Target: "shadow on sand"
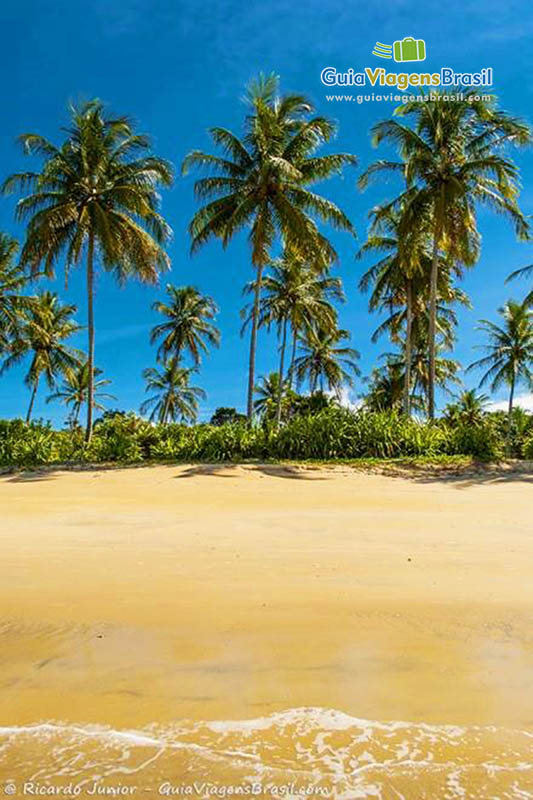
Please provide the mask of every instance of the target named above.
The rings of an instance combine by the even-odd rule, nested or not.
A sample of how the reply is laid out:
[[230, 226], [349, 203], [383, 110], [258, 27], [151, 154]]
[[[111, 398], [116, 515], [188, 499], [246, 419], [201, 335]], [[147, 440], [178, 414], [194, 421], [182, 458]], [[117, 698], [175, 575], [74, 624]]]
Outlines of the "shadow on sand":
[[234, 478], [239, 474], [234, 471], [240, 469], [246, 472], [259, 472], [270, 477], [300, 480], [328, 480], [329, 476], [324, 474], [325, 470], [320, 468], [301, 467], [294, 465], [250, 463], [245, 464], [231, 463], [222, 463], [218, 464], [202, 464], [191, 466], [175, 477], [179, 479], [201, 476], [206, 476], [226, 478]]
[[515, 483], [529, 484], [533, 485], [533, 463], [516, 468], [507, 468], [503, 466], [487, 466], [471, 471], [446, 473], [441, 472], [405, 475], [404, 476], [419, 484], [429, 484], [444, 483], [459, 489], [465, 489], [473, 486], [490, 485], [499, 485]]

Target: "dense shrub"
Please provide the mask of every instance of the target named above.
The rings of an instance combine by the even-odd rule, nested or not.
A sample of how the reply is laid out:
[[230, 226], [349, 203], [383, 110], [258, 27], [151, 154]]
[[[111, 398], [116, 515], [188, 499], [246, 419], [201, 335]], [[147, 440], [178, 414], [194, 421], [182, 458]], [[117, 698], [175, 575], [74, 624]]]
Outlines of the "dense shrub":
[[[49, 425], [38, 421], [27, 424], [20, 420], [0, 421], [0, 466], [25, 467], [83, 461], [93, 463], [140, 463], [145, 461], [222, 461], [271, 458], [312, 460], [451, 456], [466, 455], [482, 460], [498, 460], [504, 456], [506, 427], [498, 415], [488, 414], [475, 426], [441, 420], [434, 423], [421, 422], [394, 412], [353, 411], [330, 406], [312, 414], [295, 416], [277, 432], [271, 424], [250, 428], [242, 421], [217, 425], [208, 424], [155, 426], [132, 414], [112, 414], [98, 421], [90, 445], [85, 447], [82, 429], [54, 431]], [[533, 459], [533, 429], [530, 416], [513, 430], [513, 454]]]

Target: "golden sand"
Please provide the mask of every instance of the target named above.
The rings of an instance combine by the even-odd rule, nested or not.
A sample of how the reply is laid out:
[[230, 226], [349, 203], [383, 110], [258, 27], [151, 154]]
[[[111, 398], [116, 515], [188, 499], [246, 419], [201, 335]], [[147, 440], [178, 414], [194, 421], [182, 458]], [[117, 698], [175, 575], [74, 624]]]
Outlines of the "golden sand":
[[[428, 798], [485, 797], [533, 797], [533, 773], [526, 763], [533, 744], [533, 482], [529, 475], [405, 479], [358, 473], [347, 468], [323, 469], [250, 465], [243, 467], [166, 467], [11, 476], [0, 478], [2, 575], [0, 585], [0, 720], [6, 740], [2, 773], [21, 780], [46, 762], [46, 781], [58, 780], [53, 759], [65, 769], [65, 753], [78, 752], [76, 777], [104, 779], [121, 758], [130, 765], [120, 780], [149, 787], [164, 779], [241, 780], [254, 767], [280, 782], [304, 767], [339, 797]], [[133, 767], [105, 738], [108, 731], [142, 731], [127, 747], [142, 749]], [[391, 761], [385, 776], [371, 765]]]

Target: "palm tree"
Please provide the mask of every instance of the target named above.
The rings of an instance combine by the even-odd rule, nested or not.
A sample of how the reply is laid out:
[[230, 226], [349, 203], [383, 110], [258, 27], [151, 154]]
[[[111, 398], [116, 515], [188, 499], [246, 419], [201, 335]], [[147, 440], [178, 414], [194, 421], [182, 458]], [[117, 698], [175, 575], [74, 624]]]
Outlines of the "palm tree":
[[[89, 387], [89, 370], [88, 361], [80, 363], [78, 367], [65, 375], [63, 382], [56, 392], [46, 398], [47, 403], [57, 400], [61, 401], [67, 408], [71, 408], [70, 423], [75, 428], [78, 424], [78, 420], [82, 405], [88, 401]], [[108, 379], [96, 380], [103, 372], [95, 366], [93, 372], [95, 378], [93, 386], [94, 393], [93, 398], [95, 410], [104, 410], [105, 406], [98, 400], [117, 400], [114, 395], [99, 391], [112, 382]]]
[[212, 297], [202, 295], [198, 290], [191, 286], [179, 287], [167, 285], [166, 290], [169, 297], [169, 304], [158, 301], [153, 304], [153, 309], [165, 317], [167, 321], [157, 324], [151, 331], [150, 340], [152, 344], [162, 339], [157, 356], [163, 363], [170, 356], [180, 361], [184, 353], [188, 352], [196, 366], [200, 363], [202, 353], [208, 352], [208, 345], [219, 347], [220, 333], [212, 321], [219, 311]]
[[146, 381], [146, 392], [156, 392], [153, 396], [148, 398], [141, 406], [140, 410], [142, 414], [147, 413], [151, 408], [150, 421], [157, 421], [161, 424], [166, 424], [169, 420], [173, 421], [177, 420], [195, 422], [198, 412], [198, 401], [206, 396], [204, 390], [189, 384], [190, 376], [196, 369], [180, 367], [176, 358], [171, 358], [162, 366], [161, 370], [154, 368], [148, 368], [143, 371], [143, 376]]
[[261, 376], [254, 390], [257, 398], [254, 402], [254, 410], [261, 416], [265, 418], [271, 418], [276, 414], [277, 402], [279, 394], [279, 373], [274, 371], [267, 376]]
[[25, 383], [31, 390], [30, 402], [25, 422], [30, 421], [40, 379], [43, 374], [50, 389], [55, 386], [58, 376], [68, 376], [70, 372], [79, 368], [81, 353], [65, 344], [65, 340], [81, 329], [71, 318], [77, 308], [73, 305], [62, 305], [56, 294], [48, 291], [36, 297], [30, 307], [22, 311], [16, 337], [12, 345], [10, 353], [3, 363], [0, 373], [20, 362], [30, 353], [31, 357], [30, 366], [25, 378]]
[[[292, 383], [298, 332], [313, 325], [336, 327], [337, 313], [332, 303], [333, 299], [343, 303], [345, 299], [341, 280], [319, 271], [316, 264], [308, 264], [295, 253], [286, 250], [282, 258], [274, 260], [270, 266], [270, 271], [263, 279], [263, 295], [260, 306], [259, 326], [276, 324], [278, 334], [280, 358], [277, 383], [278, 395], [276, 402], [276, 427], [280, 426], [283, 394], [286, 383]], [[291, 361], [286, 381], [284, 367], [289, 327], [291, 328], [293, 341]], [[245, 292], [250, 293], [255, 292], [255, 282], [250, 282], [245, 288]]]
[[474, 100], [475, 90], [469, 90], [463, 99], [450, 102], [440, 92], [432, 92], [431, 97], [406, 103], [396, 109], [396, 114], [414, 118], [414, 126], [410, 127], [396, 120], [386, 120], [373, 127], [373, 144], [387, 142], [397, 146], [402, 160], [398, 162], [379, 161], [369, 167], [359, 181], [361, 187], [365, 187], [371, 178], [382, 172], [395, 171], [404, 177], [408, 188], [389, 205], [404, 208], [404, 226], [407, 231], [420, 219], [432, 227], [432, 253], [429, 306], [429, 369], [428, 398], [430, 419], [435, 415], [436, 327], [439, 258], [443, 253], [447, 259], [471, 267], [479, 256], [479, 237], [476, 218], [476, 206], [480, 203], [508, 216], [520, 238], [528, 238], [528, 224], [518, 205], [518, 169], [511, 160], [498, 152], [507, 143], [525, 145], [531, 141], [530, 130], [526, 124], [496, 109], [493, 101]]
[[[401, 340], [405, 349], [405, 362], [402, 410], [406, 415], [410, 415], [412, 374], [412, 352], [419, 334], [419, 328], [427, 325], [429, 297], [428, 287], [432, 261], [427, 229], [417, 220], [414, 229], [403, 231], [402, 209], [377, 207], [371, 211], [372, 222], [368, 239], [358, 252], [358, 259], [369, 253], [380, 253], [380, 259], [362, 275], [359, 284], [360, 291], [365, 292], [373, 285], [369, 303], [369, 311], [388, 311], [388, 316], [379, 326], [372, 336], [373, 343], [385, 332], [389, 333], [392, 342], [398, 344]], [[462, 273], [458, 264], [450, 264], [441, 259], [438, 276], [436, 329], [440, 338], [449, 348], [454, 347], [454, 328], [457, 324], [456, 314], [448, 305], [457, 302], [469, 307], [468, 297], [462, 291], [452, 286], [452, 273], [460, 277]]]
[[20, 294], [21, 290], [25, 288], [28, 282], [28, 278], [14, 261], [18, 250], [18, 244], [16, 240], [4, 233], [0, 233], [0, 353], [8, 351], [13, 337], [16, 331], [19, 311], [24, 308], [28, 308], [31, 303], [31, 298]]
[[[378, 367], [374, 368], [368, 380], [369, 387], [367, 393], [362, 396], [364, 407], [370, 411], [390, 411], [405, 412], [406, 361], [407, 349], [403, 350], [405, 355], [403, 359], [390, 354], [381, 358], [386, 362]], [[409, 411], [423, 411], [425, 407], [423, 398], [412, 389], [412, 384], [410, 384]], [[412, 372], [412, 363], [409, 371]]]
[[[517, 278], [522, 278], [533, 277], [533, 264], [516, 270], [511, 273], [506, 280], [506, 283], [513, 280]], [[526, 296], [523, 302], [524, 305], [529, 306], [533, 305], [533, 289], [530, 290]]]
[[447, 405], [444, 411], [444, 415], [447, 420], [453, 424], [461, 423], [473, 427], [477, 427], [483, 422], [485, 411], [485, 407], [489, 399], [486, 395], [477, 393], [475, 389], [463, 391], [457, 398], [455, 402]]
[[504, 323], [501, 327], [488, 320], [481, 320], [478, 328], [488, 335], [489, 344], [477, 348], [486, 351], [486, 356], [474, 362], [468, 367], [468, 371], [475, 369], [487, 369], [478, 386], [490, 385], [491, 392], [495, 392], [504, 385], [509, 387], [507, 442], [507, 455], [510, 451], [513, 407], [515, 390], [519, 382], [523, 381], [531, 387], [533, 383], [533, 313], [524, 305], [509, 299], [499, 311]]
[[224, 128], [211, 128], [209, 132], [214, 144], [223, 151], [222, 157], [195, 150], [184, 159], [183, 173], [195, 166], [210, 171], [210, 175], [195, 181], [195, 193], [199, 201], [209, 201], [195, 213], [189, 227], [193, 253], [212, 238], [220, 238], [224, 248], [238, 231], [248, 227], [252, 254], [251, 260], [256, 272], [250, 343], [247, 401], [247, 417], [252, 421], [256, 345], [263, 271], [271, 257], [271, 249], [277, 234], [282, 236], [286, 247], [291, 246], [312, 259], [316, 253], [323, 253], [326, 261], [335, 260], [336, 253], [329, 241], [319, 230], [311, 214], [341, 230], [353, 232], [353, 227], [346, 215], [334, 203], [307, 189], [309, 185], [341, 172], [345, 165], [355, 163], [355, 156], [345, 153], [316, 156], [317, 148], [334, 137], [335, 126], [329, 119], [311, 115], [314, 110], [310, 102], [300, 95], [278, 96], [279, 79], [273, 75], [267, 78], [263, 76], [249, 84], [247, 98], [249, 112], [245, 120], [243, 138]]
[[93, 424], [94, 386], [94, 276], [96, 259], [104, 270], [113, 272], [121, 284], [134, 275], [143, 282], [156, 283], [158, 271], [169, 268], [169, 259], [162, 247], [172, 232], [158, 212], [158, 186], [170, 186], [173, 172], [169, 163], [150, 154], [148, 137], [134, 134], [129, 118], [107, 116], [100, 101], [93, 100], [77, 108], [70, 105], [70, 126], [63, 144], [57, 146], [38, 134], [23, 134], [19, 139], [25, 153], [43, 159], [42, 171], [11, 175], [3, 185], [3, 192], [18, 190], [25, 195], [17, 204], [17, 220], [28, 221], [25, 241], [19, 262], [35, 275], [41, 264], [46, 275], [52, 275], [55, 264], [64, 253], [67, 270], [85, 258], [87, 285], [88, 329], [88, 362], [89, 378], [87, 412], [86, 441], [90, 441]]
[[340, 345], [345, 340], [349, 340], [350, 336], [349, 331], [336, 329], [310, 328], [300, 338], [300, 346], [303, 354], [295, 360], [295, 368], [297, 379], [300, 385], [307, 377], [313, 395], [318, 387], [323, 393], [326, 383], [328, 389], [333, 391], [339, 400], [342, 384], [353, 386], [353, 375], [360, 375], [356, 362], [359, 357], [358, 351], [353, 348]]

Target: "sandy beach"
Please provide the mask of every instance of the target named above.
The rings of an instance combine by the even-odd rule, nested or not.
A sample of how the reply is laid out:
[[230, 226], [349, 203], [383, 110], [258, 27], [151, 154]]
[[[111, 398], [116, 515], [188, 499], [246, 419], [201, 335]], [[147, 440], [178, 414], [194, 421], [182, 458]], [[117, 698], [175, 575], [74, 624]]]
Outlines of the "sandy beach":
[[[443, 736], [445, 758], [473, 765], [467, 797], [484, 797], [487, 759], [511, 758], [496, 781], [502, 797], [532, 797], [512, 793], [513, 780], [521, 792], [531, 791], [532, 772], [521, 768], [533, 740], [533, 594], [531, 590], [533, 485], [531, 475], [402, 478], [360, 473], [348, 468], [322, 469], [251, 465], [243, 466], [182, 466], [15, 475], [1, 477], [2, 533], [0, 720], [8, 746], [3, 755], [8, 771], [24, 776], [24, 763], [46, 760], [53, 775], [53, 759], [40, 734], [51, 720], [47, 738], [68, 737], [79, 730], [149, 731], [159, 741], [186, 741], [223, 751], [218, 737], [234, 736], [233, 747], [265, 762], [258, 749], [275, 740], [282, 751], [274, 769], [287, 771], [297, 730], [326, 730], [345, 741], [351, 728], [402, 722], [411, 732], [399, 740], [419, 741], [431, 730]], [[407, 793], [413, 775], [397, 770], [379, 794], [358, 794], [347, 782], [346, 797], [446, 797], [428, 776], [421, 795]], [[447, 736], [458, 725], [465, 732], [464, 747], [450, 757]], [[191, 772], [182, 748], [172, 761], [173, 780]], [[201, 767], [207, 776], [229, 776], [228, 761]], [[132, 774], [151, 781], [153, 767], [141, 759]], [[157, 779], [164, 777], [164, 752], [157, 760]], [[322, 758], [321, 779], [333, 781]], [[254, 725], [230, 720], [256, 720], [257, 735], [250, 735]], [[266, 736], [266, 719], [277, 736]], [[351, 750], [351, 765], [361, 754]]]

